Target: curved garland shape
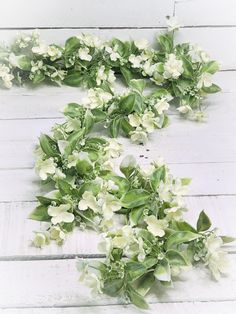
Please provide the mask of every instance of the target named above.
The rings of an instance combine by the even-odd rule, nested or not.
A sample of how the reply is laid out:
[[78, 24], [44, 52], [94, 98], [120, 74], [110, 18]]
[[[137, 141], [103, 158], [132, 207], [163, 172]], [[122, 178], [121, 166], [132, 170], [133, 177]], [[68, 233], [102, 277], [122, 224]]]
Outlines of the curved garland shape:
[[[219, 87], [211, 82], [211, 77], [218, 69], [217, 61], [211, 61], [206, 53], [199, 48], [188, 44], [174, 45], [174, 32], [178, 27], [169, 21], [169, 31], [158, 37], [158, 50], [150, 49], [146, 40], [124, 42], [116, 38], [108, 42], [101, 42], [98, 38], [91, 35], [82, 35], [70, 38], [66, 41], [65, 46], [47, 45], [40, 41], [38, 34], [22, 35], [9, 47], [2, 47], [0, 53], [0, 77], [2, 84], [9, 89], [13, 84], [50, 82], [75, 86], [84, 85], [89, 88], [88, 97], [82, 100], [81, 104], [69, 103], [64, 110], [66, 121], [53, 127], [50, 135], [41, 135], [36, 151], [37, 157], [35, 168], [42, 181], [50, 184], [52, 190], [45, 195], [37, 197], [39, 204], [31, 214], [30, 219], [47, 222], [47, 231], [36, 232], [33, 242], [36, 247], [41, 247], [54, 240], [60, 245], [74, 228], [91, 228], [103, 234], [103, 240], [99, 249], [106, 253], [106, 262], [88, 263], [78, 260], [78, 269], [82, 272], [81, 279], [90, 286], [93, 292], [105, 293], [111, 296], [120, 296], [141, 308], [148, 308], [144, 297], [157, 283], [166, 286], [172, 285], [172, 278], [191, 265], [202, 264], [208, 267], [217, 280], [225, 271], [227, 263], [226, 252], [221, 249], [223, 243], [232, 241], [232, 238], [216, 235], [216, 229], [211, 229], [211, 222], [203, 210], [200, 214], [196, 226], [192, 226], [183, 219], [183, 213], [186, 209], [183, 198], [190, 180], [186, 178], [174, 178], [161, 158], [152, 164], [149, 169], [142, 169], [132, 156], [127, 156], [120, 164], [121, 175], [116, 173], [113, 161], [120, 155], [122, 147], [116, 140], [98, 137], [92, 130], [95, 124], [103, 124], [113, 138], [121, 132], [135, 142], [143, 144], [154, 129], [164, 127], [169, 121], [164, 111], [168, 110], [170, 101], [176, 105], [179, 112], [198, 119], [202, 119], [201, 100], [205, 95], [219, 91]], [[115, 95], [111, 85], [115, 79], [115, 75], [122, 75], [129, 88], [123, 95]], [[152, 83], [156, 90], [148, 95], [144, 95], [145, 82]]]
[[[196, 226], [192, 226], [184, 220], [183, 214], [186, 210], [183, 197], [190, 182], [189, 178], [173, 178], [166, 164], [160, 159], [150, 165], [150, 169], [142, 169], [132, 156], [127, 156], [119, 166], [121, 174], [117, 174], [113, 162], [121, 153], [123, 147], [114, 139], [109, 139], [95, 136], [92, 130], [94, 124], [105, 112], [109, 112], [109, 106], [100, 112], [75, 104], [68, 104], [64, 111], [66, 122], [53, 126], [51, 135], [41, 135], [37, 151], [36, 171], [44, 182], [50, 182], [54, 190], [43, 196], [38, 196], [39, 205], [30, 215], [31, 219], [47, 222], [47, 231], [36, 232], [33, 242], [36, 247], [41, 247], [48, 244], [52, 240], [56, 241], [59, 245], [63, 244], [67, 234], [77, 227], [82, 229], [91, 228], [102, 234], [104, 239], [100, 245], [99, 249], [106, 254], [106, 261], [89, 263], [83, 260], [78, 260], [78, 269], [82, 273], [80, 279], [90, 286], [93, 292], [105, 293], [111, 296], [119, 296], [141, 308], [148, 308], [145, 297], [149, 290], [158, 283], [165, 286], [172, 285], [172, 279], [183, 270], [193, 265], [203, 264], [209, 268], [214, 278], [219, 279], [221, 273], [226, 271], [227, 261], [226, 252], [220, 248], [224, 242], [228, 242], [234, 239], [222, 236], [217, 236], [215, 229], [210, 229], [212, 223], [203, 210], [200, 214]], [[127, 95], [115, 98], [115, 102], [122, 103], [135, 93], [132, 89]]]
[[122, 76], [128, 86], [132, 79], [146, 78], [147, 82], [158, 89], [163, 86], [175, 100], [175, 105], [180, 113], [192, 115], [192, 110], [196, 111], [196, 118], [201, 120], [201, 101], [206, 94], [218, 92], [220, 88], [212, 82], [212, 74], [219, 70], [218, 62], [211, 60], [208, 54], [199, 47], [188, 43], [174, 45], [174, 33], [180, 27], [169, 20], [169, 26], [168, 31], [158, 35], [156, 49], [151, 48], [147, 40], [122, 41], [116, 38], [104, 42], [99, 38], [89, 34], [83, 34], [67, 39], [64, 46], [56, 44], [46, 45], [35, 31], [32, 35], [22, 34], [8, 47], [0, 47], [0, 82], [8, 89], [14, 84], [22, 84], [29, 83], [36, 85], [43, 82], [78, 86], [83, 85], [89, 88], [95, 87], [106, 88], [114, 82], [117, 76]]

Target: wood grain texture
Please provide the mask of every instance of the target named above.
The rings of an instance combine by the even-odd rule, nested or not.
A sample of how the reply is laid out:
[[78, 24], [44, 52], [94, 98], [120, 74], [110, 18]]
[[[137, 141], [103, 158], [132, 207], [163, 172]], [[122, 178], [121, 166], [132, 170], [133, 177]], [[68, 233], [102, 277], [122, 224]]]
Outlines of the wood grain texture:
[[[60, 247], [53, 243], [41, 249], [38, 249], [31, 245], [31, 241], [34, 235], [33, 231], [46, 230], [48, 224], [34, 221], [28, 219], [29, 214], [35, 207], [37, 203], [18, 202], [14, 203], [0, 203], [0, 259], [16, 260], [40, 257], [41, 259], [45, 257], [50, 258], [63, 258], [76, 255], [88, 255], [101, 254], [97, 248], [97, 246], [101, 238], [97, 233], [87, 230], [82, 231], [78, 229], [69, 234], [64, 245]], [[204, 209], [207, 214], [212, 219], [212, 228], [217, 226], [219, 235], [228, 235], [236, 237], [235, 223], [236, 215], [236, 196], [220, 196], [210, 197], [189, 197], [185, 198], [186, 204], [189, 209], [184, 215], [188, 222], [195, 226], [200, 211]], [[235, 251], [236, 247], [236, 242], [227, 247], [231, 251]], [[14, 236], [12, 233], [14, 229]]]
[[[38, 261], [22, 261], [0, 262], [0, 273], [1, 277], [0, 286], [0, 307], [4, 308], [11, 307], [48, 307], [81, 306], [121, 304], [124, 301], [114, 298], [107, 297], [103, 295], [95, 297], [91, 295], [90, 290], [78, 281], [79, 274], [76, 269], [75, 260], [54, 260], [52, 261], [44, 260]], [[158, 286], [146, 299], [150, 302], [182, 302], [186, 301], [190, 302], [197, 301], [230, 301], [235, 300], [236, 290], [236, 255], [230, 255], [231, 267], [230, 275], [222, 277], [218, 283], [211, 279], [207, 270], [200, 267], [184, 272], [178, 280], [174, 281], [174, 287], [168, 288]]]
[[236, 4], [234, 0], [214, 1], [216, 0], [177, 0], [175, 3], [175, 13], [179, 19], [183, 22], [184, 25], [189, 26], [212, 26], [216, 25], [221, 26], [232, 25], [236, 26]]
[[[214, 302], [194, 302], [166, 303], [150, 304], [150, 309], [145, 311], [148, 314], [154, 313], [163, 314], [181, 314], [185, 313], [200, 314], [207, 314], [211, 313], [220, 314], [235, 314], [236, 301], [216, 301]], [[63, 314], [76, 314], [80, 313], [87, 314], [94, 314], [95, 312], [98, 314], [120, 314], [121, 312], [125, 314], [140, 314], [144, 313], [144, 311], [138, 309], [131, 305], [113, 305], [111, 306], [101, 306], [97, 307], [93, 306], [86, 307], [50, 308], [41, 308], [5, 309], [0, 310], [1, 314]]]
[[[148, 27], [165, 26], [165, 19], [166, 15], [172, 15], [174, 8], [174, 0], [147, 0], [145, 3], [141, 1], [129, 0], [109, 1], [111, 0], [70, 0], [59, 2], [55, 0], [41, 0], [40, 2], [28, 0], [10, 0], [2, 4], [2, 17], [0, 23], [0, 27], [5, 28], [16, 28], [61, 27]], [[30, 11], [30, 15], [25, 13]], [[14, 12], [12, 9], [14, 6]]]

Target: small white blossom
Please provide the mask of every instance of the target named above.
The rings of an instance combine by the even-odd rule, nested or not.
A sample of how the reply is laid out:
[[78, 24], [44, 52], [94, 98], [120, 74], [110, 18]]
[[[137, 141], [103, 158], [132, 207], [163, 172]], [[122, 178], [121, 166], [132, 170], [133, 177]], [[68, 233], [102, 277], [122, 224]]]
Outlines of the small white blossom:
[[142, 121], [141, 117], [136, 113], [132, 113], [134, 114], [130, 114], [128, 115], [129, 123], [130, 125], [134, 127], [139, 127], [141, 125]]
[[192, 108], [188, 105], [181, 105], [183, 106], [179, 106], [177, 109], [180, 113], [185, 114], [186, 114], [192, 111]]
[[33, 245], [38, 248], [42, 248], [43, 246], [48, 245], [50, 241], [47, 233], [45, 232], [37, 232], [36, 231], [35, 236], [33, 240]]
[[147, 224], [147, 228], [149, 232], [151, 232], [154, 236], [163, 237], [165, 234], [165, 230], [168, 226], [168, 224], [166, 220], [162, 219], [158, 219], [153, 215], [149, 216], [148, 216], [144, 219]]
[[52, 224], [56, 225], [57, 224], [64, 222], [65, 223], [70, 223], [74, 221], [74, 215], [72, 214], [67, 211], [71, 209], [71, 205], [69, 204], [62, 204], [58, 206], [49, 206], [48, 211], [48, 215], [52, 217], [51, 220]]
[[189, 54], [193, 63], [199, 62], [203, 62], [206, 63], [210, 61], [210, 57], [208, 53], [203, 50], [202, 48], [195, 44], [196, 45], [190, 45], [190, 47]]
[[83, 210], [82, 211], [86, 210], [90, 208], [91, 209], [96, 213], [100, 211], [100, 207], [97, 202], [96, 198], [91, 191], [85, 191], [82, 196], [82, 198], [79, 202], [78, 206], [79, 210]]
[[92, 34], [82, 34], [78, 36], [77, 36], [83, 44], [84, 43], [86, 46], [91, 47], [100, 48], [102, 46], [102, 42], [101, 39], [96, 36]]
[[165, 111], [169, 109], [169, 104], [166, 98], [167, 97], [162, 97], [162, 98], [158, 100], [154, 107], [155, 107], [155, 108], [160, 115]]
[[115, 50], [110, 47], [108, 45], [105, 49], [105, 51], [109, 53], [109, 58], [110, 56], [111, 61], [116, 61], [121, 58], [121, 57], [118, 52], [114, 51]]
[[121, 209], [122, 206], [121, 205], [119, 201], [114, 195], [107, 193], [106, 194], [100, 193], [98, 197], [98, 203], [101, 208], [103, 216], [107, 220], [111, 219], [114, 213], [115, 212]]
[[156, 65], [151, 63], [151, 61], [149, 60], [145, 62], [142, 67], [143, 71], [144, 74], [149, 76], [153, 76], [153, 74], [156, 68]]
[[46, 44], [42, 43], [39, 44], [41, 45], [34, 47], [32, 47], [32, 52], [39, 55], [46, 55], [48, 50], [48, 46]]
[[203, 87], [208, 87], [212, 86], [212, 75], [209, 73], [202, 73], [202, 75], [201, 75], [197, 85], [197, 88], [200, 89]]
[[80, 48], [78, 52], [79, 58], [82, 60], [90, 61], [92, 60], [92, 56], [88, 53], [90, 52], [89, 48], [85, 47], [86, 48]]
[[14, 77], [11, 73], [10, 75], [10, 70], [6, 65], [2, 64], [0, 64], [0, 78], [2, 79], [3, 83], [3, 85], [7, 88], [11, 88], [12, 86], [12, 81], [14, 78]]
[[167, 18], [167, 21], [168, 31], [172, 31], [177, 30], [183, 25], [180, 24], [175, 16]]
[[55, 60], [60, 58], [62, 54], [60, 50], [61, 49], [59, 49], [54, 45], [50, 45], [47, 49], [47, 53], [50, 58], [51, 61], [55, 61]]
[[137, 48], [141, 50], [146, 49], [148, 48], [149, 44], [147, 40], [145, 39], [138, 39], [140, 40], [135, 40], [134, 43]]
[[171, 191], [170, 193], [171, 186], [167, 184], [162, 181], [161, 181], [157, 190], [157, 191], [159, 195], [159, 197], [161, 201], [170, 202], [171, 200]]
[[66, 237], [65, 231], [64, 233], [59, 226], [52, 226], [49, 231], [50, 235], [50, 237], [51, 239], [56, 241], [58, 245], [64, 244], [63, 243]]
[[87, 96], [88, 97], [83, 98], [81, 103], [84, 107], [89, 109], [100, 108], [102, 107], [109, 102], [112, 98], [113, 97], [111, 93], [107, 92], [100, 88], [97, 88], [93, 89], [89, 89]]
[[152, 111], [147, 111], [149, 112], [145, 112], [142, 117], [142, 125], [146, 130], [148, 133], [152, 133], [156, 127], [157, 119]]
[[141, 129], [143, 128], [138, 128], [134, 131], [131, 131], [130, 134], [131, 141], [135, 143], [142, 144], [147, 142], [148, 136], [147, 138], [147, 134], [146, 132]]
[[143, 60], [144, 59], [140, 56], [136, 56], [133, 54], [132, 53], [129, 57], [129, 60], [133, 68], [141, 68], [141, 64]]
[[168, 79], [171, 78], [176, 79], [182, 74], [184, 70], [183, 67], [183, 63], [182, 61], [177, 59], [175, 55], [176, 54], [169, 54], [167, 61], [164, 64], [164, 78]]
[[104, 150], [107, 154], [107, 157], [110, 158], [116, 158], [120, 156], [122, 152], [123, 151], [122, 146], [116, 139], [109, 139], [109, 145], [104, 148]]
[[52, 175], [55, 174], [56, 168], [56, 166], [54, 162], [53, 158], [48, 158], [50, 159], [43, 160], [39, 159], [36, 161], [35, 168], [36, 172], [42, 180], [46, 180], [48, 177], [48, 175]]

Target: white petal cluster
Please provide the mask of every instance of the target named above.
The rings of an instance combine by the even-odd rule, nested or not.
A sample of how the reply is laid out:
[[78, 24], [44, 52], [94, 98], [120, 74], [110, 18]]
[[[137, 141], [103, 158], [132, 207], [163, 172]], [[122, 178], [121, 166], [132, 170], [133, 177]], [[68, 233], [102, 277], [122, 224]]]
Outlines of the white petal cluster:
[[200, 62], [206, 63], [210, 61], [210, 57], [208, 53], [204, 51], [201, 47], [195, 44], [196, 45], [190, 45], [190, 47], [189, 54], [193, 63]]
[[74, 214], [67, 212], [71, 209], [71, 205], [69, 204], [62, 204], [58, 206], [49, 206], [48, 211], [48, 215], [52, 217], [51, 220], [52, 224], [55, 225], [61, 223], [70, 223], [74, 221]]
[[163, 74], [164, 78], [168, 79], [173, 78], [171, 79], [176, 79], [182, 74], [184, 70], [183, 68], [183, 64], [182, 60], [179, 60], [177, 59], [175, 54], [169, 54], [167, 60], [164, 64], [164, 72]]
[[13, 87], [12, 86], [12, 81], [14, 78], [14, 77], [10, 72], [10, 68], [3, 64], [0, 64], [0, 78], [2, 79], [4, 87], [9, 88]]
[[78, 52], [78, 55], [81, 60], [90, 61], [92, 60], [92, 56], [88, 53], [90, 52], [89, 48], [85, 47], [86, 48], [80, 48]]
[[112, 83], [114, 82], [116, 78], [114, 74], [114, 71], [110, 70], [106, 70], [104, 65], [100, 66], [100, 67], [97, 72], [96, 78], [96, 82], [99, 87], [102, 83], [102, 82], [106, 81], [110, 83]]
[[39, 158], [36, 162], [35, 166], [35, 170], [36, 172], [42, 180], [46, 180], [47, 179], [49, 175], [54, 175], [56, 171], [56, 165], [54, 162], [53, 158], [49, 158], [44, 160]]
[[83, 98], [81, 103], [85, 108], [92, 109], [97, 108], [101, 108], [111, 100], [113, 96], [112, 95], [111, 93], [107, 92], [100, 88], [97, 88], [93, 89], [89, 89], [87, 96], [84, 98]]

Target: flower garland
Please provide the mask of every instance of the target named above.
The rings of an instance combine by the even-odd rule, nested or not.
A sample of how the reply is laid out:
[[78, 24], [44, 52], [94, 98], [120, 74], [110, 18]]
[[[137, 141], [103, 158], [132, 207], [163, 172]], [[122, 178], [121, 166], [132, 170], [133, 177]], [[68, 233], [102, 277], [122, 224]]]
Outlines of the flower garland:
[[[178, 111], [191, 116], [195, 110], [194, 118], [202, 117], [200, 100], [207, 94], [219, 91], [219, 87], [211, 82], [211, 77], [218, 69], [217, 61], [211, 61], [206, 53], [200, 49], [189, 44], [174, 45], [173, 38], [174, 32], [178, 26], [170, 19], [168, 32], [158, 36], [159, 50], [150, 49], [146, 40], [124, 42], [117, 39], [102, 43], [98, 38], [91, 35], [85, 35], [69, 38], [64, 47], [53, 44], [48, 46], [41, 42], [37, 33], [20, 36], [9, 48], [5, 47], [1, 49], [0, 77], [4, 86], [10, 88], [13, 82], [20, 84], [30, 82], [37, 84], [44, 81], [77, 86], [83, 84], [90, 88], [87, 97], [82, 100], [80, 104], [70, 103], [64, 108], [65, 122], [53, 126], [50, 135], [41, 134], [36, 151], [37, 158], [35, 168], [41, 180], [46, 184], [50, 184], [51, 192], [37, 198], [39, 203], [29, 218], [47, 223], [46, 231], [35, 232], [34, 245], [40, 248], [54, 240], [58, 245], [62, 245], [67, 235], [77, 227], [82, 229], [91, 228], [102, 234], [103, 240], [98, 247], [106, 256], [105, 262], [98, 261], [89, 263], [83, 260], [78, 260], [78, 269], [81, 273], [81, 278], [93, 291], [113, 296], [119, 296], [139, 307], [144, 309], [148, 307], [144, 297], [157, 284], [171, 286], [173, 278], [183, 270], [193, 265], [202, 264], [209, 268], [214, 278], [219, 279], [220, 275], [226, 271], [227, 257], [222, 245], [233, 240], [231, 237], [217, 236], [216, 229], [212, 229], [210, 220], [203, 210], [200, 214], [195, 227], [184, 220], [183, 213], [187, 210], [183, 198], [190, 182], [189, 178], [176, 178], [172, 176], [166, 164], [160, 159], [150, 165], [149, 169], [144, 169], [139, 166], [133, 156], [126, 156], [120, 164], [118, 173], [114, 162], [122, 151], [122, 146], [114, 139], [94, 135], [94, 126], [102, 124], [113, 138], [122, 133], [138, 144], [146, 142], [149, 134], [155, 129], [165, 127], [169, 119], [165, 113], [169, 108], [169, 102], [177, 103]], [[123, 76], [129, 88], [123, 95], [116, 95], [111, 85], [115, 79], [115, 74]], [[151, 82], [159, 87], [149, 94], [144, 93], [146, 82]]]
[[157, 39], [157, 49], [151, 48], [146, 39], [131, 41], [122, 41], [116, 38], [106, 42], [90, 34], [84, 34], [67, 39], [64, 46], [53, 44], [47, 45], [41, 40], [37, 31], [30, 34], [22, 34], [8, 47], [3, 45], [0, 49], [0, 83], [8, 89], [14, 84], [30, 83], [34, 85], [44, 82], [49, 83], [64, 84], [72, 86], [84, 86], [90, 88], [111, 86], [117, 77], [121, 75], [128, 86], [132, 79], [144, 78], [156, 88], [164, 87], [174, 99], [178, 111], [183, 114], [193, 116], [193, 110], [197, 111], [194, 118], [201, 119], [202, 115], [201, 108], [201, 101], [206, 94], [218, 92], [220, 88], [212, 82], [212, 75], [220, 69], [217, 62], [211, 60], [208, 54], [199, 47], [188, 43], [174, 45], [174, 34], [180, 25], [171, 17], [168, 21], [168, 31], [159, 35]]

